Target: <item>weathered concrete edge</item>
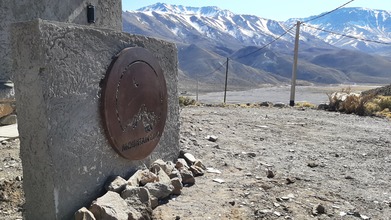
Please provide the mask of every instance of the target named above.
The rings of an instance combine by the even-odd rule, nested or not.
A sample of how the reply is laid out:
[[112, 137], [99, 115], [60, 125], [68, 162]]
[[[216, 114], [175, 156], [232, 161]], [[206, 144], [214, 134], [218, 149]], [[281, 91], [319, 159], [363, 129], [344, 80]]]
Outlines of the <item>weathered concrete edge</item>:
[[[20, 128], [22, 142], [26, 144], [22, 144], [21, 155], [30, 155], [35, 149], [29, 149], [27, 143], [37, 145], [48, 149], [40, 149], [43, 153], [42, 157], [51, 159], [46, 166], [51, 168], [46, 173], [56, 174], [56, 163], [53, 164], [53, 155], [56, 153], [49, 150], [53, 147], [46, 142], [49, 135], [47, 131], [50, 126], [44, 116], [48, 113], [48, 109], [42, 107], [48, 104], [46, 99], [42, 90], [45, 86], [40, 78], [51, 68], [45, 53], [44, 49], [48, 42], [45, 42], [52, 36], [44, 36], [41, 30], [48, 26], [54, 30], [64, 28], [68, 31], [83, 29], [86, 33], [89, 32], [99, 33], [103, 36], [112, 35], [119, 39], [124, 39], [118, 43], [122, 45], [111, 54], [114, 55], [127, 46], [147, 46], [154, 43], [162, 45], [165, 49], [170, 48], [172, 53], [166, 54], [158, 53], [160, 48], [152, 48], [153, 52], [157, 52], [157, 57], [161, 63], [163, 69], [172, 71], [172, 73], [165, 73], [166, 80], [174, 83], [167, 83], [168, 87], [169, 95], [168, 99], [169, 109], [168, 121], [173, 123], [166, 123], [166, 128], [159, 145], [151, 156], [142, 161], [136, 163], [124, 161], [124, 159], [118, 158], [123, 164], [127, 164], [134, 169], [143, 164], [147, 165], [152, 161], [158, 158], [163, 158], [167, 160], [172, 160], [177, 156], [174, 152], [179, 150], [179, 109], [177, 95], [177, 50], [174, 44], [150, 38], [126, 34], [109, 30], [89, 28], [55, 22], [49, 22], [41, 20], [34, 20], [36, 21], [21, 23], [13, 25], [13, 32], [25, 34], [17, 34], [14, 38], [13, 44], [15, 47], [14, 53], [19, 52], [22, 59], [14, 61], [14, 66], [18, 66], [26, 72], [16, 77], [16, 95], [18, 102], [18, 109], [24, 109], [19, 112], [19, 117], [22, 124], [24, 120], [21, 118], [29, 118], [35, 121], [31, 124], [40, 124], [39, 129], [29, 127], [37, 132], [32, 135], [28, 135], [29, 129]], [[50, 179], [50, 187], [37, 188], [41, 194], [49, 193], [47, 200], [55, 200], [61, 193], [54, 190], [53, 185], [55, 185], [54, 181]], [[33, 96], [38, 98], [34, 101], [41, 104], [33, 107], [29, 105], [32, 102], [22, 95], [30, 94], [32, 89], [34, 92]], [[110, 173], [119, 175], [130, 174], [129, 170], [127, 171], [117, 169]], [[173, 59], [174, 66], [168, 67], [165, 60]], [[23, 38], [25, 42], [31, 42], [31, 44], [17, 45]], [[31, 171], [36, 171], [37, 167], [29, 166]], [[26, 48], [32, 48], [28, 54], [24, 52]], [[35, 109], [33, 119], [30, 110]], [[41, 173], [40, 179], [47, 176]], [[48, 220], [54, 217], [49, 214], [48, 214]], [[86, 200], [90, 200], [94, 197], [88, 196]], [[166, 146], [169, 144], [176, 144], [175, 146]], [[103, 183], [94, 188], [100, 188]], [[75, 204], [81, 203], [76, 199]], [[105, 70], [100, 77], [104, 77]], [[117, 158], [117, 154], [110, 157]], [[39, 207], [30, 207], [31, 210]], [[109, 62], [103, 64], [107, 67]], [[172, 150], [166, 151], [167, 147]], [[40, 138], [35, 139], [38, 134]], [[116, 154], [112, 150], [111, 154]], [[138, 43], [131, 42], [136, 40]], [[30, 181], [26, 180], [26, 184]]]

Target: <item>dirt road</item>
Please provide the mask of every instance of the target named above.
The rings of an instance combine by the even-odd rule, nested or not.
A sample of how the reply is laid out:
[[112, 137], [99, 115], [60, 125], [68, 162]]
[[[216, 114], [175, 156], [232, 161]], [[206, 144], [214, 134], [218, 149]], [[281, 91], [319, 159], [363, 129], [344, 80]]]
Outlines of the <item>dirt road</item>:
[[[196, 184], [190, 187], [185, 187], [181, 196], [174, 198], [154, 210], [154, 219], [301, 219], [391, 219], [391, 122], [386, 119], [359, 116], [307, 109], [286, 108], [198, 107], [187, 107], [181, 110], [181, 148], [202, 160], [206, 166], [216, 169], [222, 173], [207, 173], [203, 176], [196, 178]], [[17, 142], [6, 144], [0, 149], [2, 166], [0, 170], [0, 182], [7, 180], [18, 183], [21, 167], [19, 158], [15, 158], [18, 152]], [[21, 210], [18, 206], [18, 201], [6, 201], [0, 201], [0, 219], [15, 219], [21, 216]], [[209, 135], [219, 136], [215, 143], [205, 139]], [[11, 189], [15, 192], [22, 192], [17, 186]]]
[[[183, 195], [158, 208], [155, 212], [155, 219], [173, 219], [177, 216], [181, 219], [370, 219], [391, 219], [391, 122], [385, 119], [366, 117], [307, 109], [301, 110], [290, 108], [234, 108], [190, 107], [182, 110], [181, 144], [183, 149], [203, 160], [206, 166], [220, 170], [221, 174], [206, 173], [203, 177], [198, 177], [195, 185], [184, 189]], [[215, 144], [205, 139], [206, 135], [215, 135], [219, 138]], [[217, 178], [226, 181], [222, 184], [212, 181]]]

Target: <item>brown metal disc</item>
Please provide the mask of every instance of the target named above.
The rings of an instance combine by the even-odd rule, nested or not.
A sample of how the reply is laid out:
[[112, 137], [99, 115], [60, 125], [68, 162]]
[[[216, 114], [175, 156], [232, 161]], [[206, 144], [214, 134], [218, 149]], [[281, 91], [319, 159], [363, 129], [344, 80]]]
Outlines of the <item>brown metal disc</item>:
[[149, 155], [154, 150], [158, 143], [163, 132], [167, 116], [167, 93], [166, 82], [161, 68], [155, 57], [148, 50], [141, 48], [126, 48], [120, 52], [112, 62], [109, 68], [104, 81], [102, 97], [102, 112], [105, 130], [109, 140], [115, 151], [123, 157], [132, 160], [138, 160], [143, 159]]

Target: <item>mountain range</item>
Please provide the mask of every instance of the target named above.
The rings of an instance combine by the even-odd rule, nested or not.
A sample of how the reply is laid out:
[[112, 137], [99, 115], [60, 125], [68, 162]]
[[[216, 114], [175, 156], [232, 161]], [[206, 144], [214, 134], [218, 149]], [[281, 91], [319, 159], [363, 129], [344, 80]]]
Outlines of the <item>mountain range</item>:
[[[190, 7], [158, 3], [133, 11], [123, 12], [123, 30], [130, 33], [155, 37], [176, 43], [178, 48], [180, 87], [192, 90], [198, 81], [204, 90], [220, 90], [224, 85], [227, 57], [229, 74], [228, 83], [230, 89], [240, 89], [258, 87], [265, 84], [274, 84], [289, 83], [291, 78], [296, 21], [308, 21], [301, 24], [300, 37], [298, 76], [300, 83], [321, 83], [325, 84], [348, 83], [372, 83], [383, 84], [391, 82], [391, 59], [387, 56], [391, 55], [391, 11], [360, 8], [342, 8], [330, 14], [311, 17], [290, 19], [284, 22], [280, 22], [252, 15], [240, 15], [215, 7]], [[357, 40], [353, 38], [365, 39], [370, 41]], [[333, 33], [342, 33], [344, 37]]]

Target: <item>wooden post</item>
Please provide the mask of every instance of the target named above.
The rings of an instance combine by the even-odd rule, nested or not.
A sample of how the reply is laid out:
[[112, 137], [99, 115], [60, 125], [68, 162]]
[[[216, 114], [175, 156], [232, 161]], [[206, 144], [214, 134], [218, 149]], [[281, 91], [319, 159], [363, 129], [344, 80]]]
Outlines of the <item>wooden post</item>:
[[296, 32], [295, 43], [294, 54], [294, 58], [292, 72], [291, 90], [290, 99], [290, 106], [294, 106], [295, 104], [295, 90], [297, 74], [298, 55], [299, 42], [300, 26], [301, 22], [299, 21], [297, 21]]
[[224, 104], [226, 103], [226, 99], [227, 87], [228, 73], [228, 69], [229, 59], [227, 56], [226, 67], [226, 73], [225, 84], [225, 88], [224, 92], [225, 90], [224, 95]]

